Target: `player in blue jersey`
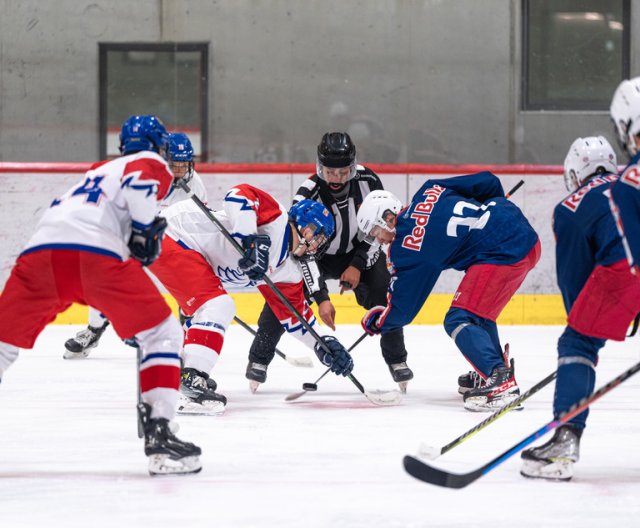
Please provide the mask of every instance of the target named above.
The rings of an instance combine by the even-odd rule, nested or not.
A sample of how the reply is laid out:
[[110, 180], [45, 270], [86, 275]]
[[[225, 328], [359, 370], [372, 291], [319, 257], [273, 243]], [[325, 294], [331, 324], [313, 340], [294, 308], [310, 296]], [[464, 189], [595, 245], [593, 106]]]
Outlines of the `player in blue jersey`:
[[612, 207], [617, 217], [629, 260], [636, 274], [640, 275], [638, 268], [640, 264], [640, 76], [630, 80], [624, 80], [615, 91], [610, 108], [610, 113], [619, 143], [630, 159], [629, 163], [621, 175], [619, 182], [612, 186]]
[[[460, 383], [466, 409], [474, 411], [493, 411], [513, 401], [519, 393], [513, 367], [503, 355], [495, 320], [540, 258], [540, 244], [536, 233], [517, 206], [507, 200], [499, 179], [489, 171], [476, 174], [426, 181], [406, 208], [388, 191], [376, 191], [367, 196], [358, 213], [359, 229], [382, 244], [390, 244], [388, 254], [392, 274], [387, 307], [377, 306], [368, 311], [362, 321], [364, 329], [371, 334], [390, 332], [409, 324], [419, 312], [443, 270], [454, 269], [466, 272], [444, 321], [445, 329], [480, 377], [475, 387]], [[461, 376], [459, 382], [468, 381], [469, 376]]]
[[[558, 417], [576, 403], [593, 392], [598, 353], [608, 339], [623, 341], [629, 325], [640, 308], [640, 279], [632, 274], [626, 259], [623, 244], [609, 206], [609, 195], [612, 184], [618, 180], [615, 153], [604, 137], [577, 138], [570, 148], [564, 163], [565, 185], [571, 193], [554, 208], [553, 225], [556, 241], [556, 267], [558, 283], [568, 315], [568, 324], [558, 342], [558, 369], [553, 408], [554, 418]], [[557, 429], [549, 441], [539, 446], [525, 450], [522, 454], [523, 463], [521, 474], [528, 477], [569, 481], [573, 474], [573, 464], [578, 461], [580, 438], [585, 427], [588, 414], [586, 410]]]

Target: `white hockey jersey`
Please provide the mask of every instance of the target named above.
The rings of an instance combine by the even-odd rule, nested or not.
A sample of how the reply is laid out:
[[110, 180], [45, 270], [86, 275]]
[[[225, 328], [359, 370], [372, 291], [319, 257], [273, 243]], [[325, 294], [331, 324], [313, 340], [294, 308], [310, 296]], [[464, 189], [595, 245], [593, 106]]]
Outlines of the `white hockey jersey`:
[[42, 249], [78, 249], [117, 257], [123, 260], [129, 257], [128, 242], [130, 238], [132, 223], [142, 228], [151, 225], [159, 210], [159, 202], [168, 195], [174, 178], [165, 160], [159, 155], [150, 151], [145, 151], [97, 163], [87, 173], [81, 182], [67, 191], [63, 196], [53, 201], [38, 223], [35, 232], [27, 244], [24, 253]]

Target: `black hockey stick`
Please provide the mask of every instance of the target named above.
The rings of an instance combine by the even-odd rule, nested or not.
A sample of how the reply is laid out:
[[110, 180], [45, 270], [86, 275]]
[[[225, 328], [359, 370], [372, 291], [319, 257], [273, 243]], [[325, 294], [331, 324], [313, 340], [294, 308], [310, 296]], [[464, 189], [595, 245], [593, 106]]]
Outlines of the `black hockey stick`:
[[[314, 363], [307, 357], [294, 357], [288, 356], [277, 348], [276, 348], [274, 352], [290, 364], [297, 367], [312, 368]], [[256, 337], [257, 333], [253, 328], [236, 316], [234, 316], [234, 321], [254, 336]]]
[[492, 470], [541, 436], [565, 423], [588, 408], [591, 404], [603, 396], [635, 374], [640, 370], [640, 363], [637, 363], [606, 384], [590, 396], [584, 398], [575, 404], [558, 418], [551, 421], [519, 442], [509, 449], [481, 467], [468, 473], [461, 474], [453, 473], [433, 467], [407, 454], [402, 461], [406, 471], [415, 478], [425, 482], [444, 487], [458, 489], [465, 487]]
[[505, 198], [509, 199], [525, 182], [524, 180], [525, 179], [521, 180], [507, 193], [506, 192]]
[[[333, 356], [332, 352], [315, 330], [281, 292], [269, 277], [266, 274], [262, 279], [269, 287], [278, 298], [298, 320], [305, 329], [316, 341], [317, 345], [321, 347], [325, 353]], [[198, 197], [192, 193], [186, 182], [182, 179], [178, 179], [176, 184], [185, 191], [198, 206], [208, 219], [212, 221], [231, 245], [237, 250], [240, 255], [244, 255], [244, 251], [241, 245], [235, 240], [224, 226]], [[362, 384], [351, 374], [346, 376], [368, 400], [377, 405], [397, 405], [403, 396], [397, 391], [393, 391], [374, 393], [365, 390]]]
[[430, 459], [434, 459], [456, 447], [472, 436], [486, 427], [510, 411], [516, 408], [523, 402], [536, 393], [556, 378], [557, 370], [549, 375], [509, 404], [503, 407], [481, 422], [474, 427], [447, 444], [439, 448], [421, 445], [419, 452], [420, 456], [424, 456]]
[[[317, 389], [317, 385], [321, 379], [325, 377], [331, 370], [329, 367], [314, 383], [304, 383], [302, 387], [303, 387], [303, 391], [298, 393], [290, 394], [285, 398], [285, 401], [291, 401], [295, 400], [299, 398], [308, 392], [315, 392]], [[348, 352], [351, 352], [368, 334], [365, 332], [349, 347]]]

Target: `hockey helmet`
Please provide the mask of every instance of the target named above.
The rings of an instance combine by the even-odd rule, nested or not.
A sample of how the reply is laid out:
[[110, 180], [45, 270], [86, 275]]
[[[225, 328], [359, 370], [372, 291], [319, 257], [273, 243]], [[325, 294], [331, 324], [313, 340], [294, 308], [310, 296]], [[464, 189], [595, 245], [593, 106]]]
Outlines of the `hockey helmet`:
[[176, 179], [182, 179], [188, 183], [193, 176], [194, 166], [194, 150], [190, 140], [185, 133], [178, 132], [169, 134], [168, 145], [168, 158], [169, 164]]
[[[326, 251], [327, 246], [326, 242], [330, 239], [334, 232], [335, 228], [335, 223], [332, 215], [329, 211], [322, 203], [311, 200], [302, 200], [291, 207], [288, 214], [290, 220], [295, 226], [300, 239], [300, 243], [298, 248], [294, 249], [294, 255], [299, 256], [306, 254], [312, 254], [318, 256]], [[302, 235], [307, 227], [312, 235], [310, 240]]]
[[635, 139], [640, 132], [640, 76], [632, 79], [622, 81], [615, 91], [610, 108], [610, 116], [614, 124], [617, 138], [621, 146], [630, 156], [634, 156], [638, 150]]
[[402, 202], [389, 191], [381, 190], [376, 190], [367, 195], [363, 201], [357, 213], [357, 220], [359, 229], [368, 237], [374, 237], [374, 239], [381, 229], [391, 233], [395, 233], [395, 227], [392, 227], [391, 220], [396, 217], [403, 207]]
[[136, 115], [128, 118], [122, 125], [120, 136], [120, 153], [124, 155], [146, 150], [157, 152], [166, 158], [166, 152], [168, 137], [167, 131], [161, 120], [155, 116], [149, 115]]
[[564, 179], [565, 185], [568, 191], [573, 192], [586, 182], [593, 175], [604, 172], [609, 173], [617, 173], [617, 163], [616, 156], [609, 142], [602, 136], [593, 137], [577, 138], [570, 147], [564, 162]]
[[[316, 171], [319, 177], [326, 181], [332, 190], [340, 190], [347, 182], [355, 177], [357, 171], [356, 148], [348, 134], [343, 132], [332, 132], [324, 134], [317, 150]], [[344, 174], [339, 169], [344, 169]]]

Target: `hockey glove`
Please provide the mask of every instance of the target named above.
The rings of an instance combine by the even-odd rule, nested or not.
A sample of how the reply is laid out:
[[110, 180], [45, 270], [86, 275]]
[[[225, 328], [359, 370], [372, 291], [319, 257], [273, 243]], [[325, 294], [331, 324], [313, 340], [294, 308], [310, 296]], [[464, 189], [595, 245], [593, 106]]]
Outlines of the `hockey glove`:
[[315, 344], [315, 352], [320, 361], [326, 366], [330, 368], [334, 374], [346, 376], [350, 374], [354, 366], [353, 361], [350, 355], [341, 343], [334, 336], [322, 336], [321, 338], [324, 343], [331, 352], [331, 353], [326, 352], [319, 342]]
[[382, 314], [386, 308], [385, 306], [376, 306], [367, 311], [361, 321], [361, 325], [365, 332], [370, 335], [376, 335], [381, 333], [381, 328], [377, 325], [379, 325], [379, 319]]
[[249, 235], [242, 240], [243, 246], [245, 251], [243, 257], [237, 262], [240, 268], [251, 280], [258, 281], [262, 279], [268, 270], [269, 262], [269, 250], [271, 245], [271, 241], [268, 235]]
[[128, 245], [132, 257], [141, 262], [143, 266], [147, 266], [153, 263], [160, 255], [162, 239], [167, 225], [166, 219], [162, 217], [156, 217], [148, 227], [142, 228], [137, 227], [135, 223], [132, 226], [132, 233]]

